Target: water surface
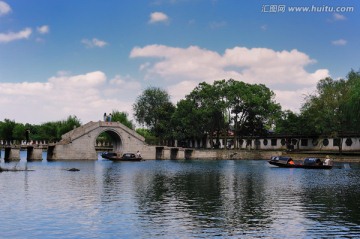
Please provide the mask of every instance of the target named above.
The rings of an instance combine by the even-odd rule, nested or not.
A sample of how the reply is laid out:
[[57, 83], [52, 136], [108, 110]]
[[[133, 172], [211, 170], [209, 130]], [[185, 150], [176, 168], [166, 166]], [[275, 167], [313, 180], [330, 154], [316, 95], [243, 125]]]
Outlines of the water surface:
[[[2, 167], [30, 168], [36, 170], [29, 172], [0, 172], [0, 221], [1, 229], [0, 238], [197, 238], [343, 238], [360, 237], [360, 171], [359, 164], [350, 164], [351, 169], [316, 170], [270, 168], [266, 161], [258, 160], [229, 161], [221, 160], [167, 160], [163, 161], [155, 160], [140, 162], [114, 162], [102, 160], [87, 162], [36, 162], [26, 163], [23, 159], [20, 163], [1, 164]], [[70, 172], [63, 169], [79, 168], [80, 172]]]

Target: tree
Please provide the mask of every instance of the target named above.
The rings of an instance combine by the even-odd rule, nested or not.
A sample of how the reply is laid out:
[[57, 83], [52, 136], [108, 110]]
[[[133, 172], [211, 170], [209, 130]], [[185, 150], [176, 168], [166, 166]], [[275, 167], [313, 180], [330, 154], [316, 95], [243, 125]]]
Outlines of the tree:
[[14, 139], [14, 137], [13, 133], [16, 126], [16, 122], [9, 119], [5, 119], [4, 122], [1, 122], [0, 127], [0, 137], [1, 139], [5, 139], [6, 141], [10, 141]]
[[25, 139], [25, 137], [26, 129], [24, 125], [20, 123], [16, 123], [14, 128], [13, 131], [13, 139], [20, 141]]
[[317, 85], [317, 90], [315, 94], [310, 95], [306, 97], [305, 102], [301, 109], [301, 113], [308, 123], [307, 126], [311, 128], [314, 133], [319, 134], [332, 136], [336, 137], [339, 131], [343, 131], [346, 127], [344, 123], [344, 101], [346, 97], [347, 93], [346, 81], [342, 79], [336, 81], [329, 77], [319, 81]]
[[151, 145], [155, 145], [157, 143], [157, 139], [153, 133], [148, 129], [144, 128], [138, 128], [137, 127], [136, 132], [141, 135], [145, 138], [145, 142]]
[[351, 125], [352, 120], [347, 117], [346, 103], [349, 97], [349, 81], [342, 79], [338, 80], [334, 80], [329, 77], [320, 80], [317, 85], [317, 91], [315, 94], [307, 96], [306, 101], [301, 110], [302, 117], [308, 122], [307, 126], [318, 135], [323, 135], [328, 137], [339, 138], [338, 148], [340, 153], [342, 150], [342, 139], [340, 136], [343, 132], [349, 130], [349, 125]]
[[348, 91], [346, 96], [343, 102], [344, 104], [344, 117], [346, 129], [347, 131], [351, 131], [360, 132], [360, 71], [356, 72], [352, 69], [347, 76], [348, 81], [347, 82], [347, 87]]
[[[186, 100], [178, 102], [176, 113], [178, 118], [185, 117], [177, 120], [177, 135], [181, 132], [187, 137], [195, 137], [192, 135], [202, 135], [206, 132], [210, 137], [210, 143], [212, 143], [212, 137], [216, 134], [216, 144], [219, 145], [219, 137], [222, 133], [226, 138], [229, 130], [234, 127], [235, 131], [235, 139], [237, 134], [245, 135], [263, 134], [273, 123], [280, 110], [280, 105], [274, 101], [274, 93], [263, 85], [253, 85], [231, 79], [227, 80], [215, 81], [213, 85], [203, 82], [198, 85], [190, 94], [186, 96]], [[198, 122], [202, 125], [198, 127]], [[182, 129], [179, 123], [179, 121], [182, 125]]]
[[62, 135], [80, 126], [81, 124], [80, 120], [74, 115], [75, 116], [68, 116], [68, 118], [66, 120], [55, 122], [54, 123], [57, 129], [57, 133], [55, 137], [56, 139], [60, 139]]
[[172, 126], [174, 130], [174, 137], [179, 140], [179, 142], [185, 141], [189, 139], [198, 139], [203, 136], [206, 131], [204, 122], [208, 122], [204, 113], [198, 108], [196, 106], [194, 101], [190, 99], [181, 99], [177, 104], [176, 110], [173, 114], [172, 119]]
[[116, 110], [113, 110], [112, 113], [112, 121], [117, 122], [119, 122], [131, 129], [134, 129], [134, 125], [132, 121], [128, 119], [128, 113], [124, 112], [120, 112]]
[[170, 102], [166, 102], [163, 104], [159, 106], [156, 110], [157, 117], [159, 118], [156, 125], [154, 126], [154, 130], [153, 130], [156, 136], [159, 137], [161, 144], [168, 144], [164, 142], [166, 141], [173, 140], [173, 128], [171, 123], [172, 115], [174, 114], [175, 110], [175, 106]]
[[220, 134], [225, 128], [225, 121], [224, 112], [225, 108], [221, 99], [222, 95], [223, 95], [220, 89], [222, 84], [215, 82], [213, 86], [205, 82], [201, 82], [189, 95], [185, 96], [188, 101], [193, 102], [192, 111], [196, 111], [197, 118], [196, 120], [203, 126], [198, 128], [204, 132], [198, 134], [199, 137], [206, 133], [210, 136], [210, 142], [212, 148], [213, 146], [213, 135], [216, 134], [216, 146], [220, 145], [219, 138]]
[[[159, 136], [157, 130], [162, 127], [159, 124], [164, 116], [164, 108], [169, 107], [173, 104], [170, 101], [170, 97], [167, 92], [159, 88], [153, 87], [149, 87], [137, 98], [135, 103], [133, 104], [134, 116], [137, 122], [148, 127], [151, 131], [155, 133], [156, 136]], [[168, 112], [167, 114], [171, 115], [173, 112]], [[166, 118], [170, 118], [168, 115]]]
[[[289, 110], [282, 111], [280, 116], [276, 121], [276, 125], [275, 132], [280, 134], [295, 135], [303, 134], [304, 127], [302, 127], [301, 120], [301, 116]], [[304, 128], [307, 129], [307, 127]]]

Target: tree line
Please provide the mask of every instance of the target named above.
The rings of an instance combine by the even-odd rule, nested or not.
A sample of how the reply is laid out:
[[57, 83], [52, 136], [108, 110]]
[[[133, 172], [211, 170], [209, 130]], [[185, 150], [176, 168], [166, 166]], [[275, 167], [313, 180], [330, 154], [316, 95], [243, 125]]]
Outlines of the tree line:
[[360, 72], [351, 70], [345, 79], [333, 79], [329, 77], [320, 80], [317, 84], [315, 92], [305, 96], [304, 101], [299, 113], [288, 110], [282, 110], [280, 105], [274, 100], [275, 93], [262, 84], [250, 84], [231, 79], [216, 81], [212, 84], [202, 82], [174, 106], [170, 101], [170, 96], [165, 91], [155, 87], [148, 88], [137, 99], [133, 107], [135, 120], [146, 127], [153, 136], [162, 144], [176, 139], [180, 142], [186, 142], [190, 140], [201, 140], [210, 139], [213, 148], [219, 146], [219, 138], [234, 137], [234, 147], [237, 148], [237, 139], [242, 138], [260, 136], [265, 136], [269, 134], [279, 134], [289, 136], [318, 137], [323, 136], [336, 138], [346, 134], [360, 134]]
[[[63, 120], [43, 123], [39, 125], [26, 123], [27, 124], [18, 123], [13, 120], [7, 119], [0, 121], [0, 139], [8, 142], [13, 141], [20, 141], [29, 140], [33, 141], [44, 140], [48, 142], [56, 142], [60, 140], [62, 135], [80, 126], [81, 126], [81, 121], [75, 116], [68, 116], [66, 120]], [[125, 112], [120, 112], [116, 110], [112, 110], [112, 121], [117, 121], [122, 123], [126, 126], [132, 129], [135, 127], [132, 121], [128, 119], [128, 114]], [[107, 135], [101, 135], [104, 139], [110, 141]]]
[[[232, 79], [215, 81], [211, 84], [204, 82], [197, 85], [185, 98], [174, 104], [170, 100], [170, 95], [163, 89], [156, 87], [150, 87], [144, 90], [138, 97], [133, 105], [134, 119], [141, 127], [136, 129], [139, 134], [143, 135], [149, 144], [171, 144], [175, 139], [179, 142], [187, 142], [191, 140], [204, 140], [209, 138], [213, 148], [219, 146], [219, 138], [224, 137], [231, 137], [235, 138], [261, 136], [267, 135], [271, 133], [291, 135], [299, 135], [311, 137], [326, 136], [337, 137], [345, 132], [360, 134], [360, 72], [351, 70], [345, 79], [333, 79], [329, 77], [318, 81], [315, 92], [304, 97], [304, 102], [298, 114], [289, 110], [282, 110], [280, 105], [275, 100], [275, 93], [263, 84], [250, 84]], [[39, 125], [23, 124], [7, 119], [0, 121], [0, 139], [11, 140], [25, 140], [25, 130], [31, 131], [31, 140], [39, 140], [56, 141], [60, 140], [61, 135], [82, 124], [76, 116], [69, 116], [65, 121], [49, 122]], [[135, 124], [129, 118], [127, 113], [114, 110], [112, 114], [112, 121], [118, 121], [130, 128], [135, 129]], [[106, 134], [102, 136], [106, 141]], [[234, 140], [235, 147], [238, 140]]]

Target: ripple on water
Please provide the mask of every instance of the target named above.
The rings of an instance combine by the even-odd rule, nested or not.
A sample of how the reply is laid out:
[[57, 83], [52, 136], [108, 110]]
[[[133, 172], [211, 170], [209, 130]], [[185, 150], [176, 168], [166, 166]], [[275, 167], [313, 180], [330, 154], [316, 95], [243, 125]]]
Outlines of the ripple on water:
[[[313, 170], [296, 170], [269, 168], [264, 161], [148, 161], [137, 163], [113, 163], [108, 161], [86, 162], [36, 162], [28, 164], [35, 172], [0, 173], [0, 222], [3, 229], [0, 237], [9, 238], [175, 238], [323, 238], [360, 237], [360, 203], [357, 199], [360, 192], [359, 182], [360, 176], [358, 169], [321, 171]], [[62, 169], [71, 167], [79, 168], [80, 172], [69, 172]]]

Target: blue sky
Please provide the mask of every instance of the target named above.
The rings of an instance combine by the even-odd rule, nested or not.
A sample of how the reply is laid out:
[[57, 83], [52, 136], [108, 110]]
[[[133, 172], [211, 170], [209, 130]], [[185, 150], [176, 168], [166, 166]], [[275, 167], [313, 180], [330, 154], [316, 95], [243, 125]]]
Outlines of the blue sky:
[[[231, 78], [254, 84], [265, 84], [276, 93], [276, 100], [283, 108], [298, 111], [306, 95], [314, 92], [317, 82], [328, 75], [335, 79], [343, 77], [352, 69], [360, 70], [360, 4], [357, 0], [337, 1], [315, 0], [311, 1], [243, 0], [151, 0], [147, 1], [93, 0], [0, 0], [0, 105], [0, 120], [7, 118], [24, 123], [40, 123], [64, 119], [69, 115], [77, 115], [83, 123], [100, 120], [103, 113], [114, 110], [127, 111], [132, 118], [132, 105], [143, 90], [150, 86], [160, 87], [169, 93], [174, 103], [183, 98], [199, 83]], [[295, 13], [293, 7], [299, 7]]]

